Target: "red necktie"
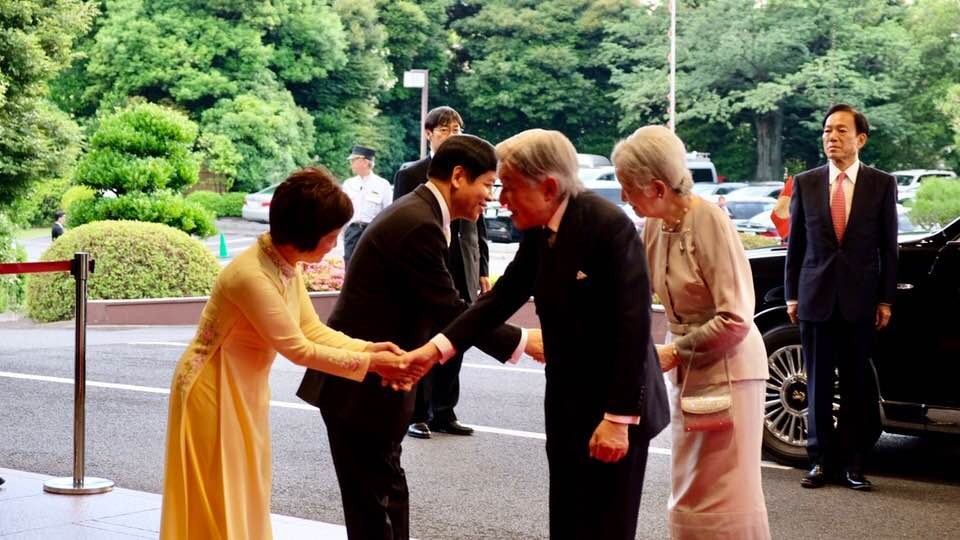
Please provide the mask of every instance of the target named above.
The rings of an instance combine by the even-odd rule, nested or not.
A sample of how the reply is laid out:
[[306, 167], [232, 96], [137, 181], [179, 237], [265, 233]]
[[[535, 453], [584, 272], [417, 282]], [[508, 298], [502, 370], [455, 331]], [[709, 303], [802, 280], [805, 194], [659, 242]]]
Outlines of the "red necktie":
[[833, 194], [831, 200], [831, 215], [836, 236], [838, 241], [842, 241], [846, 224], [846, 204], [843, 186], [844, 181], [848, 176], [842, 171], [836, 179]]

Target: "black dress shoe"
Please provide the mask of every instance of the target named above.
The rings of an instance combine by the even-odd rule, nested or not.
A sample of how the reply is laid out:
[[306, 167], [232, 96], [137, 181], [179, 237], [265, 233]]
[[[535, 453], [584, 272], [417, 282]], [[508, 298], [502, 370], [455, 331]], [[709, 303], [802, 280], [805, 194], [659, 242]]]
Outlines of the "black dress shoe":
[[418, 422], [412, 424], [408, 427], [407, 434], [412, 437], [416, 438], [425, 439], [431, 439], [431, 430], [429, 426], [424, 422]]
[[842, 483], [853, 490], [862, 491], [872, 491], [872, 483], [864, 477], [862, 473], [854, 471], [848, 471], [844, 476]]
[[800, 485], [805, 488], [819, 488], [826, 484], [828, 479], [825, 471], [822, 465], [817, 464], [810, 469], [801, 480]]
[[450, 434], [464, 436], [473, 435], [474, 429], [462, 424], [457, 420], [455, 419], [448, 422], [438, 423], [431, 423], [430, 428], [434, 431]]

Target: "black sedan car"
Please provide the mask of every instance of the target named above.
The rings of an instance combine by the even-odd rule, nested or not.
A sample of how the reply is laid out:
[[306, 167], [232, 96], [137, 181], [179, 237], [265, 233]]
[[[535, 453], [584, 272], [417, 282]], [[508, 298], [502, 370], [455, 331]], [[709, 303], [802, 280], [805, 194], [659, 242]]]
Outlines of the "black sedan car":
[[[881, 428], [886, 432], [919, 435], [937, 433], [960, 434], [960, 222], [960, 218], [935, 233], [901, 235], [897, 294], [889, 327], [878, 333], [872, 364], [877, 376]], [[798, 326], [791, 324], [787, 318], [783, 287], [785, 247], [747, 251], [752, 267], [757, 303], [755, 321], [761, 332], [766, 346], [770, 371], [766, 394], [764, 448], [770, 457], [784, 464], [801, 465], [808, 459], [805, 448], [806, 437], [807, 389]]]

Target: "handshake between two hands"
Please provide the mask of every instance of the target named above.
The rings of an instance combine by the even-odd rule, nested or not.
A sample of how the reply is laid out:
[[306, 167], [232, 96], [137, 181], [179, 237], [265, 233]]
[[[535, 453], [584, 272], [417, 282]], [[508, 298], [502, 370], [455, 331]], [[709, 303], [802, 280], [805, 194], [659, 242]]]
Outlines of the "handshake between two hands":
[[[442, 357], [441, 351], [433, 343], [429, 342], [412, 351], [405, 351], [392, 342], [376, 342], [367, 346], [366, 351], [372, 353], [369, 370], [380, 375], [383, 385], [398, 391], [409, 391]], [[527, 334], [527, 342], [523, 351], [539, 363], [545, 363], [541, 331], [537, 329], [528, 329]]]

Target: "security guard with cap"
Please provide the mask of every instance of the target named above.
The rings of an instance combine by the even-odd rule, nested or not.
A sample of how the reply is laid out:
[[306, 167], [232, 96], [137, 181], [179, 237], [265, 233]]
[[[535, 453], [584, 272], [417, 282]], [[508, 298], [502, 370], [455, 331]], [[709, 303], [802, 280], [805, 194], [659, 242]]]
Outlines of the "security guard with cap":
[[353, 205], [354, 213], [352, 218], [343, 231], [344, 261], [347, 266], [362, 233], [375, 216], [392, 202], [392, 187], [388, 181], [372, 172], [375, 162], [375, 150], [356, 144], [348, 158], [352, 170], [356, 175], [346, 180], [343, 184], [342, 189], [349, 197]]

